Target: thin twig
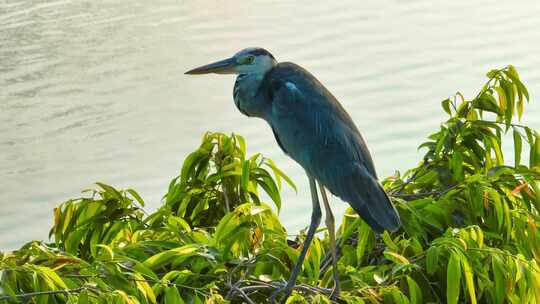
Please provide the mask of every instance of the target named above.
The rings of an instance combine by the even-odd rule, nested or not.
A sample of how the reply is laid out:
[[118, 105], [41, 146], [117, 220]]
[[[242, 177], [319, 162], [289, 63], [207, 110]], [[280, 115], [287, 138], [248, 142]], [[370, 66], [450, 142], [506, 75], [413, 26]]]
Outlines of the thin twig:
[[[126, 278], [126, 280], [136, 282], [143, 282], [155, 284], [170, 285], [182, 288], [190, 289], [197, 293], [204, 295], [208, 295], [209, 294], [204, 292], [205, 289], [201, 287], [197, 287], [176, 283], [169, 282], [167, 283], [158, 280], [150, 279], [152, 278], [144, 279]], [[102, 275], [89, 275], [69, 274], [65, 274], [64, 277], [85, 278], [105, 278], [108, 276]], [[133, 271], [131, 268], [124, 266], [124, 268], [129, 269], [127, 270]], [[139, 273], [144, 276], [146, 275], [141, 273]]]
[[517, 127], [525, 129], [529, 129], [531, 128], [525, 125], [513, 123], [507, 124], [505, 122], [501, 122], [485, 120], [477, 119], [479, 120], [466, 120], [466, 122], [471, 123], [471, 124], [476, 122], [489, 123], [497, 124], [499, 125]]
[[77, 288], [72, 289], [68, 289], [49, 291], [43, 291], [27, 293], [18, 294], [11, 296], [10, 295], [4, 296], [0, 296], [0, 301], [14, 299], [12, 298], [23, 299], [40, 296], [49, 295], [63, 294], [67, 296], [71, 293], [78, 293], [89, 288], [86, 286], [82, 286]]
[[[259, 280], [246, 280], [242, 279], [234, 284], [227, 284], [230, 290], [227, 294], [226, 299], [232, 299], [237, 292], [240, 296], [250, 304], [255, 303], [249, 298], [248, 293], [252, 293], [269, 289], [278, 290], [282, 288], [286, 285], [286, 282], [280, 281], [267, 282]], [[304, 284], [298, 284], [293, 286], [293, 290], [297, 290], [301, 291], [305, 293], [314, 294], [324, 294], [329, 295], [332, 293], [332, 289], [315, 286]], [[332, 300], [332, 303], [338, 303], [336, 302]], [[242, 288], [241, 285], [245, 285]]]
[[401, 198], [405, 200], [413, 200], [429, 196], [434, 195], [439, 197], [445, 194], [451, 190], [457, 187], [459, 184], [455, 184], [443, 190], [435, 191], [423, 192], [408, 194], [393, 194], [391, 195], [392, 197]]
[[245, 300], [250, 304], [255, 304], [249, 297], [242, 289], [237, 287], [238, 286], [232, 286], [232, 288], [240, 293], [241, 295], [244, 299]]

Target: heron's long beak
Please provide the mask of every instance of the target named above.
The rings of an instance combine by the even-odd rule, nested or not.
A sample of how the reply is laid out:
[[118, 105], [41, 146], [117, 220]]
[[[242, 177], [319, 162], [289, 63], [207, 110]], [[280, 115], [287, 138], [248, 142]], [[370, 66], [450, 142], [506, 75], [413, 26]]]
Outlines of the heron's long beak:
[[235, 71], [236, 59], [233, 57], [226, 59], [209, 64], [187, 71], [185, 74], [193, 75], [213, 73], [220, 74], [233, 74]]

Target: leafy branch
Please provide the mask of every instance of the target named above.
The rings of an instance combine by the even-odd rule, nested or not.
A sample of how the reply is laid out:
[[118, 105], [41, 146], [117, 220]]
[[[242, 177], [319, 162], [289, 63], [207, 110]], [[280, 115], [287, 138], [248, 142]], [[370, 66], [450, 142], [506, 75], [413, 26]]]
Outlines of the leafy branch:
[[[343, 287], [338, 303], [537, 303], [540, 299], [540, 155], [540, 134], [520, 121], [529, 94], [514, 68], [510, 66], [488, 72], [488, 80], [473, 100], [458, 93], [440, 103], [449, 118], [418, 147], [426, 152], [417, 166], [383, 181], [402, 219], [402, 229], [393, 233], [376, 234], [349, 208], [343, 217], [337, 235], [339, 263], [336, 270], [329, 261], [329, 239], [322, 228], [313, 241], [289, 303], [337, 303], [330, 299], [333, 272], [338, 272]], [[53, 243], [30, 242], [15, 251], [0, 254], [0, 301], [48, 303], [238, 303], [267, 303], [271, 293], [283, 286], [299, 254], [305, 233], [286, 232], [276, 213], [282, 206], [281, 189], [285, 184], [296, 190], [294, 183], [269, 159], [258, 154], [247, 156], [245, 139], [235, 134], [205, 133], [199, 147], [185, 159], [178, 175], [171, 180], [161, 207], [153, 212], [144, 212], [145, 201], [132, 189], [121, 190], [101, 183], [81, 197], [66, 201], [54, 210], [54, 223], [50, 233]], [[513, 142], [513, 163], [509, 164], [501, 148], [507, 139]]]

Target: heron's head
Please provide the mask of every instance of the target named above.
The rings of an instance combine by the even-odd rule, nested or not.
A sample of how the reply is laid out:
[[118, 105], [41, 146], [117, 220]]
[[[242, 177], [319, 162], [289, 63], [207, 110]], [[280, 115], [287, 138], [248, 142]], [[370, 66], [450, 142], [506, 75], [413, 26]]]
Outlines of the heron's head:
[[277, 62], [271, 53], [262, 48], [247, 48], [240, 51], [233, 56], [229, 58], [209, 64], [188, 71], [184, 74], [194, 75], [212, 73], [221, 74], [264, 74], [275, 66]]

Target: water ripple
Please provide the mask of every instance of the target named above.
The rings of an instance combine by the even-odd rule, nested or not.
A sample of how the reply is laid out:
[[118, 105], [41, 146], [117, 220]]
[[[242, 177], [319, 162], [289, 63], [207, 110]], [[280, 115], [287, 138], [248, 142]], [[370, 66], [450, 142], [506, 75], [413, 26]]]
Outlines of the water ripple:
[[[474, 1], [351, 1], [327, 2], [297, 1], [238, 1], [216, 2], [164, 0], [154, 1], [42, 1], [12, 1], [0, 3], [0, 139], [0, 179], [4, 188], [0, 192], [0, 206], [0, 230], [11, 238], [0, 238], [0, 248], [13, 248], [29, 238], [45, 238], [52, 206], [66, 198], [76, 196], [95, 179], [138, 188], [153, 209], [158, 206], [169, 178], [175, 174], [181, 161], [199, 142], [200, 135], [207, 130], [241, 133], [248, 139], [250, 152], [261, 152], [273, 158], [299, 185], [300, 193], [285, 192], [282, 216], [288, 228], [297, 230], [308, 221], [309, 196], [303, 170], [279, 150], [268, 127], [262, 121], [244, 117], [236, 110], [231, 99], [233, 77], [187, 77], [182, 74], [188, 68], [227, 56], [246, 46], [262, 46], [272, 50], [278, 59], [300, 63], [320, 79], [341, 100], [367, 139], [381, 176], [410, 167], [421, 157], [416, 148], [430, 131], [435, 129], [444, 117], [439, 101], [461, 89], [466, 95], [474, 93], [484, 80], [487, 69], [513, 64], [517, 66], [533, 97], [540, 88], [540, 44], [540, 2], [531, 0], [519, 5], [510, 2]], [[527, 123], [540, 128], [540, 108], [533, 102], [526, 117]], [[347, 204], [336, 204], [337, 217]]]

